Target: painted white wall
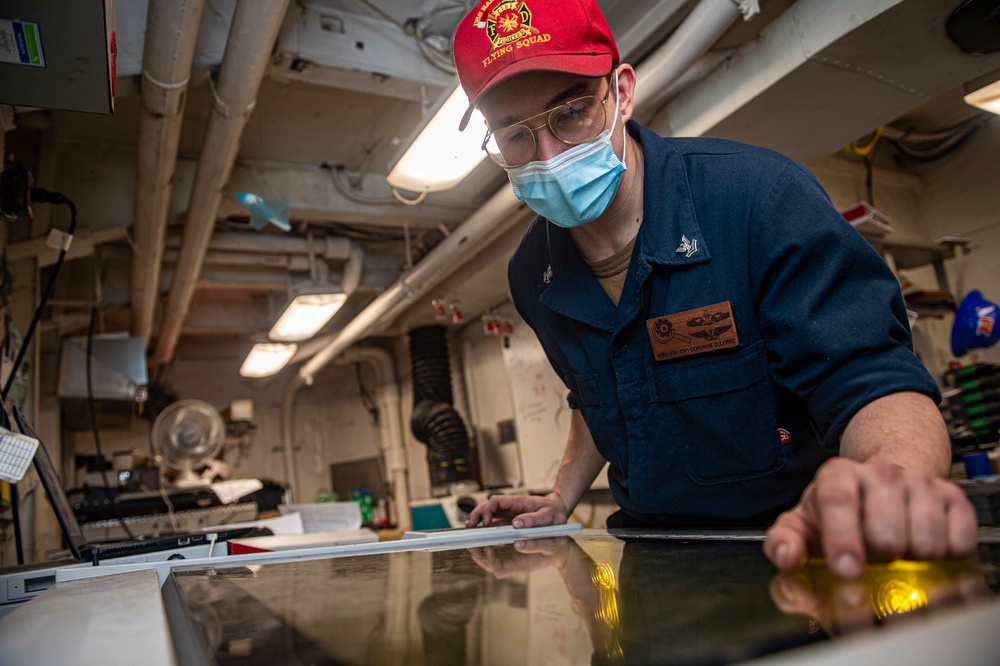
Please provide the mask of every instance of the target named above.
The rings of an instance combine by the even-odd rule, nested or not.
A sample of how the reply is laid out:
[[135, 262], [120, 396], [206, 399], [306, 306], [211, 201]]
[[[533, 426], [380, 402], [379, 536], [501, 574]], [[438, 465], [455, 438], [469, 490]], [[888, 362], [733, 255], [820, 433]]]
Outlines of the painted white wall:
[[[1000, 116], [990, 116], [986, 125], [980, 129], [972, 140], [950, 156], [921, 166], [918, 171], [926, 184], [920, 202], [931, 238], [950, 236], [966, 237], [972, 241], [971, 253], [964, 262], [964, 291], [979, 289], [985, 298], [995, 303], [1000, 302], [1000, 185]], [[1000, 363], [1000, 344], [989, 348], [972, 352], [960, 359], [964, 364], [978, 361]], [[940, 347], [946, 347], [951, 325], [951, 318], [935, 325], [932, 335]], [[946, 262], [954, 284], [955, 261]]]
[[[520, 486], [521, 478], [517, 441], [500, 444], [499, 422], [514, 419], [513, 410], [502, 351], [504, 337], [484, 334], [482, 323], [472, 323], [463, 330], [458, 340], [461, 346], [470, 406], [470, 428], [475, 434], [482, 483], [484, 487]], [[505, 308], [514, 310], [509, 304]]]
[[[997, 186], [1000, 178], [1000, 118], [990, 119], [974, 138], [950, 156], [932, 162], [896, 167], [888, 157], [892, 150], [885, 150], [875, 169], [873, 179], [875, 208], [891, 220], [894, 230], [892, 238], [931, 244], [946, 236], [966, 237], [973, 241], [971, 252], [963, 261], [964, 291], [980, 289], [985, 297], [1000, 302], [1000, 190]], [[841, 210], [866, 198], [864, 166], [860, 159], [840, 154], [808, 166], [827, 191], [836, 207]], [[949, 342], [953, 315], [939, 317], [920, 317], [913, 327], [914, 349], [939, 384], [952, 361]], [[933, 268], [904, 271], [903, 278], [914, 279], [916, 288], [937, 289], [938, 285]], [[980, 361], [1000, 362], [1000, 345], [970, 353], [958, 360], [964, 364]], [[956, 287], [955, 260], [947, 260], [945, 266], [951, 289]]]

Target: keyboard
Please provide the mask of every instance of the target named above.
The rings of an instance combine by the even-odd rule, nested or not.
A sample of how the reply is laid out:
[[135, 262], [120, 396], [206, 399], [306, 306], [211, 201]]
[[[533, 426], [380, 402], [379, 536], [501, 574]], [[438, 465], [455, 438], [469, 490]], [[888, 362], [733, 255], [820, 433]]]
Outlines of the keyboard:
[[0, 427], [0, 479], [12, 483], [17, 483], [22, 479], [28, 467], [31, 463], [38, 445], [38, 440]]

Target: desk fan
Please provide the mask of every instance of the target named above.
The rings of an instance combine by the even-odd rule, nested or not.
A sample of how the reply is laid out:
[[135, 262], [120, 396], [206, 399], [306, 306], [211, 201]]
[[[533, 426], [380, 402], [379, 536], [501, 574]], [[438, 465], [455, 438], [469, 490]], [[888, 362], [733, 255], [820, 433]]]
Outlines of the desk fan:
[[194, 473], [195, 466], [214, 457], [222, 447], [225, 434], [225, 424], [218, 411], [209, 403], [194, 399], [184, 399], [171, 404], [158, 415], [153, 423], [151, 435], [153, 449], [168, 463], [180, 471], [174, 483], [174, 487], [189, 487], [209, 484]]

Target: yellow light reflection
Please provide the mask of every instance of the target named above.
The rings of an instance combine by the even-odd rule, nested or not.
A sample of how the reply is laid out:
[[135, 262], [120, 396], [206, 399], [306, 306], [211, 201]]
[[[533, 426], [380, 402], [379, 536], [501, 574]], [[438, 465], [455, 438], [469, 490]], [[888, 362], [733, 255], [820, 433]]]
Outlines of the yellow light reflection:
[[593, 612], [595, 619], [605, 627], [608, 635], [605, 649], [601, 652], [601, 662], [606, 663], [624, 663], [624, 653], [617, 636], [620, 621], [619, 617], [615, 574], [612, 567], [608, 562], [591, 562], [591, 580], [597, 591], [597, 602]]

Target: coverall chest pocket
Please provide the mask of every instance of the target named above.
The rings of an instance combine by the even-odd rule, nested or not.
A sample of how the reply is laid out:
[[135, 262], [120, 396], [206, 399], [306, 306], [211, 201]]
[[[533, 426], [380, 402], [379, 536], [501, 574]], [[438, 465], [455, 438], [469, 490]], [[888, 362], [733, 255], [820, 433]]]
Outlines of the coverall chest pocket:
[[668, 364], [648, 370], [652, 405], [656, 420], [668, 425], [671, 442], [664, 442], [663, 446], [673, 446], [689, 477], [697, 484], [708, 485], [747, 480], [775, 472], [785, 464], [785, 456], [778, 433], [769, 383], [764, 345], [758, 342], [745, 349], [723, 355]]

